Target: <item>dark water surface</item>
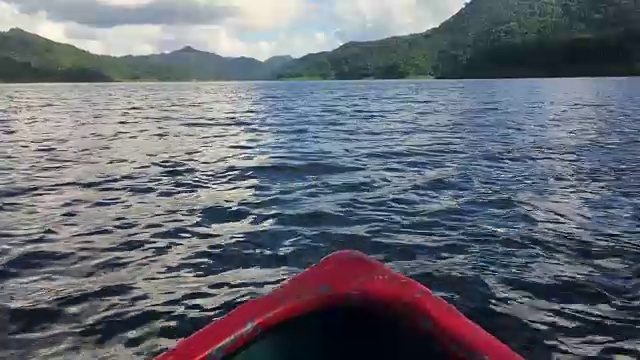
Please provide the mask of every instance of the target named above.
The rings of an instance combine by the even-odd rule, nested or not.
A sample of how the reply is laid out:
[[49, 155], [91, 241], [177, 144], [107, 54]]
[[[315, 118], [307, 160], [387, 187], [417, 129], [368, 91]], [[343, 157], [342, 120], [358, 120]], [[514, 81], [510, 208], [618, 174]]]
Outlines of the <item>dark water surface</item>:
[[126, 359], [150, 357], [247, 300], [265, 292], [335, 250], [356, 249], [374, 256], [431, 288], [529, 359], [548, 359], [555, 353], [606, 357], [614, 353], [637, 357], [640, 341], [640, 79], [559, 79], [549, 80], [275, 83], [49, 85], [0, 86], [0, 301], [0, 359]]

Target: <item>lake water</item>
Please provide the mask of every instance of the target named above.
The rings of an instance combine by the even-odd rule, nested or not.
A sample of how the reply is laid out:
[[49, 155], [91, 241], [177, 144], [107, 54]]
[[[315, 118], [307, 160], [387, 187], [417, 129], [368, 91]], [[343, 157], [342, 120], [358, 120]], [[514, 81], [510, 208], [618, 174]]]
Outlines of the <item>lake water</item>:
[[126, 359], [150, 357], [247, 300], [264, 293], [334, 250], [355, 249], [371, 255], [426, 285], [528, 359], [549, 359], [553, 353], [608, 358], [608, 354], [640, 355], [640, 79], [553, 79], [482, 81], [411, 81], [171, 84], [0, 85], [0, 304], [0, 359]]

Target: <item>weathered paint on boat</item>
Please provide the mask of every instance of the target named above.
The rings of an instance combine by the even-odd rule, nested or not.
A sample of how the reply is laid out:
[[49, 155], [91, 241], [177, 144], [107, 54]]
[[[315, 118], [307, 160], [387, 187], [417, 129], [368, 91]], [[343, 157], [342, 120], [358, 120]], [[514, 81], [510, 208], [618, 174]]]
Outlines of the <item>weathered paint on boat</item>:
[[454, 307], [432, 293], [428, 288], [400, 274], [394, 272], [381, 263], [361, 253], [352, 251], [342, 251], [324, 258], [321, 262], [287, 281], [269, 294], [241, 305], [224, 317], [207, 326], [190, 337], [179, 341], [176, 347], [157, 357], [156, 360], [180, 360], [235, 359], [259, 340], [267, 338], [269, 333], [282, 324], [313, 313], [345, 305], [374, 308], [389, 314], [407, 323], [427, 341], [433, 341], [450, 359], [488, 359], [509, 360], [522, 358], [499, 340], [468, 319]]

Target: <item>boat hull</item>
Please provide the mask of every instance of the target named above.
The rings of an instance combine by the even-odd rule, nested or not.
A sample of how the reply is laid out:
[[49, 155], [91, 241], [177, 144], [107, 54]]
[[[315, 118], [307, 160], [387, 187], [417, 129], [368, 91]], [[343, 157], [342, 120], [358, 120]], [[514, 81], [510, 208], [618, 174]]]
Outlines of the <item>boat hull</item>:
[[[379, 262], [359, 252], [343, 251], [324, 258], [321, 262], [289, 280], [267, 295], [246, 303], [188, 338], [179, 341], [176, 347], [159, 356], [156, 360], [228, 359], [233, 360], [279, 359], [294, 353], [295, 344], [299, 344], [306, 358], [371, 358], [372, 354], [383, 355], [383, 348], [390, 349], [396, 354], [409, 348], [411, 357], [423, 357], [439, 353], [438, 358], [465, 359], [522, 359], [519, 355], [463, 315], [456, 309], [422, 285], [400, 274], [394, 272]], [[374, 319], [376, 323], [368, 324], [366, 319]], [[405, 343], [417, 336], [415, 343]], [[395, 329], [399, 325], [397, 331], [381, 331], [385, 329]], [[304, 329], [318, 330], [306, 334]], [[334, 351], [322, 351], [333, 347]], [[340, 321], [332, 324], [331, 319]], [[352, 326], [360, 326], [347, 331]], [[392, 334], [404, 334], [400, 337]]]

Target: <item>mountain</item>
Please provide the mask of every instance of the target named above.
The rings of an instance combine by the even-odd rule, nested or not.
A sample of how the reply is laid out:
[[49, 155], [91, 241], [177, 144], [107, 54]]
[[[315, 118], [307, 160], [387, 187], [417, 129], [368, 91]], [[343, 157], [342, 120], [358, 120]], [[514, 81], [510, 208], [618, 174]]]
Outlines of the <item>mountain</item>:
[[40, 69], [44, 71], [58, 70], [62, 75], [65, 71], [70, 72], [82, 70], [104, 74], [98, 78], [117, 80], [131, 80], [135, 79], [166, 80], [176, 79], [179, 73], [176, 69], [165, 66], [158, 66], [154, 64], [131, 64], [119, 58], [110, 56], [96, 55], [67, 44], [58, 43], [20, 29], [15, 28], [5, 32], [0, 32], [0, 57], [10, 58], [18, 62], [28, 63], [35, 69]]
[[640, 2], [636, 0], [472, 0], [456, 14], [438, 27], [422, 33], [368, 42], [350, 42], [333, 51], [308, 55], [290, 63], [279, 76], [286, 78], [298, 77], [330, 79], [397, 78], [412, 76], [431, 76], [447, 78], [468, 77], [576, 76], [591, 75], [640, 75]]
[[142, 66], [146, 64], [153, 64], [157, 66], [164, 66], [171, 67], [180, 72], [178, 78], [182, 80], [259, 80], [272, 78], [271, 69], [266, 67], [264, 63], [256, 59], [244, 57], [233, 58], [223, 57], [213, 53], [197, 50], [189, 46], [179, 50], [164, 54], [157, 54], [145, 56], [128, 56], [123, 58], [126, 62], [135, 67]]
[[[264, 62], [251, 58], [244, 57], [232, 58], [194, 49], [188, 46], [174, 52], [141, 56], [131, 56], [117, 57], [92, 54], [70, 45], [58, 43], [20, 29], [12, 29], [6, 32], [0, 32], [0, 56], [9, 68], [20, 68], [22, 72], [32, 72], [33, 81], [76, 81], [80, 78], [84, 78], [88, 81], [105, 81], [112, 80], [121, 81], [132, 80], [179, 81], [198, 80], [205, 81], [228, 80], [260, 80], [274, 78], [276, 72], [281, 71], [283, 66], [293, 59], [289, 57], [275, 57]], [[11, 81], [7, 74], [0, 72], [0, 81]], [[29, 76], [24, 75], [20, 81], [28, 81]], [[25, 63], [29, 65], [30, 70], [24, 67]], [[85, 74], [88, 76], [82, 77], [77, 74]]]
[[257, 80], [281, 78], [355, 79], [372, 78], [400, 78], [422, 76], [449, 78], [640, 75], [640, 0], [471, 0], [459, 12], [437, 27], [421, 33], [366, 42], [350, 42], [332, 51], [307, 55], [299, 59], [283, 56], [274, 57], [263, 62], [247, 57], [230, 58], [188, 47], [168, 53], [119, 57], [96, 55], [69, 45], [57, 43], [19, 29], [13, 29], [0, 35], [0, 60], [21, 75], [20, 80], [12, 80], [11, 72], [0, 72], [0, 81], [46, 81], [69, 81], [146, 80], [169, 81], [204, 80]]
[[288, 55], [284, 56], [275, 56], [268, 59], [264, 61], [264, 64], [270, 71], [279, 70], [281, 69], [292, 61], [294, 60], [294, 58]]

